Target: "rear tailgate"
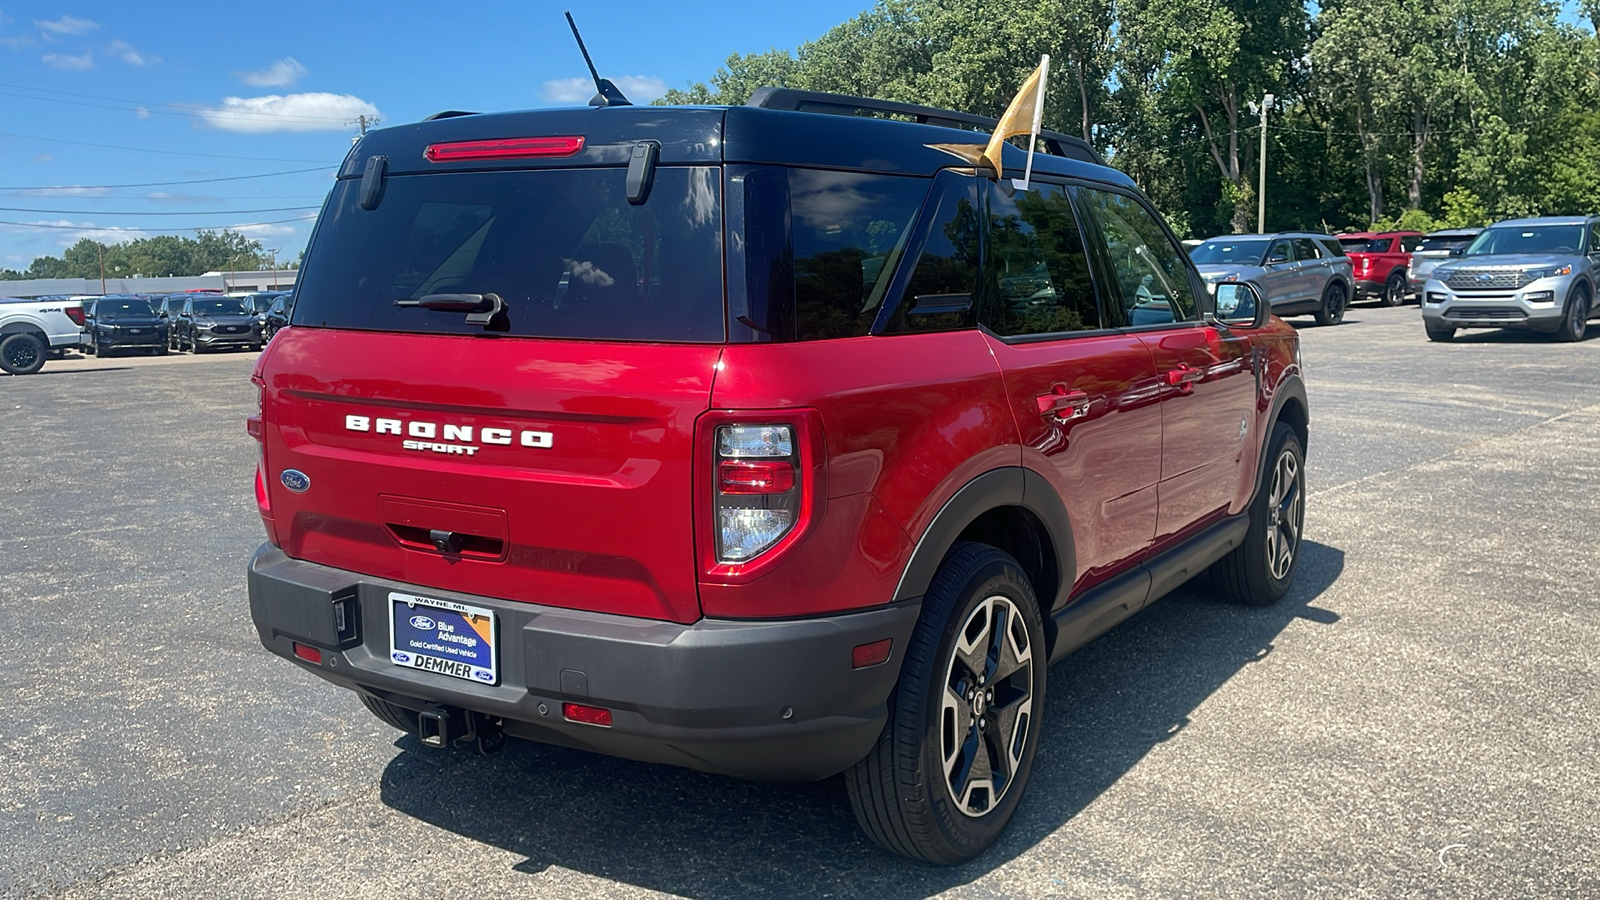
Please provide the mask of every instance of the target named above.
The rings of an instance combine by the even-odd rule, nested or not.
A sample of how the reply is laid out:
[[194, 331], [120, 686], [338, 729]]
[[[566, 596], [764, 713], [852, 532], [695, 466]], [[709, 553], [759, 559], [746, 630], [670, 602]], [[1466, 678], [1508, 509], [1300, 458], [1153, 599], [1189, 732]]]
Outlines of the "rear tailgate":
[[[698, 619], [690, 478], [694, 419], [708, 407], [718, 345], [635, 345], [289, 328], [279, 334], [263, 366], [266, 469], [272, 515], [282, 547], [292, 557], [433, 588], [558, 606], [685, 622]], [[289, 491], [280, 473], [291, 468], [309, 477], [304, 492]], [[444, 553], [431, 541], [434, 531], [455, 535]]]

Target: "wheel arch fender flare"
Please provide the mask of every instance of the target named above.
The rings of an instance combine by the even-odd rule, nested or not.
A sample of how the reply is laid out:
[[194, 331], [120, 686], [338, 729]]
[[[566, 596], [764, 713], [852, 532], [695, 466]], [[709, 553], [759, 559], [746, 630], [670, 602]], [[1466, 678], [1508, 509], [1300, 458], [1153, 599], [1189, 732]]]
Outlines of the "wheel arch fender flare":
[[[1288, 373], [1275, 389], [1269, 414], [1265, 418], [1265, 425], [1260, 443], [1257, 473], [1263, 472], [1267, 463], [1267, 456], [1270, 451], [1273, 436], [1278, 422], [1287, 420], [1299, 438], [1303, 452], [1309, 452], [1308, 448], [1310, 413], [1305, 384], [1301, 376], [1296, 372]], [[1262, 480], [1258, 475], [1252, 497], [1260, 490]]]
[[1070, 518], [1056, 490], [1044, 476], [1026, 467], [1015, 466], [989, 470], [969, 481], [947, 500], [920, 536], [903, 571], [893, 598], [895, 602], [919, 598], [926, 592], [941, 564], [964, 531], [986, 513], [1006, 507], [1020, 508], [1033, 516], [1043, 527], [1046, 548], [1057, 575], [1054, 596], [1040, 597], [1041, 615], [1048, 624], [1051, 612], [1062, 604], [1070, 592], [1076, 573], [1075, 549]]

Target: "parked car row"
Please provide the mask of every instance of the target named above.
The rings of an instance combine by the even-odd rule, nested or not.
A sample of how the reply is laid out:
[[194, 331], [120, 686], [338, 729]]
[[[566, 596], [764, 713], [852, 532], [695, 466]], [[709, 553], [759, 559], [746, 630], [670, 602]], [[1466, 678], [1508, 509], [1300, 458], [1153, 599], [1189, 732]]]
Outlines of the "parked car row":
[[227, 294], [217, 291], [191, 291], [167, 295], [124, 294], [100, 296], [42, 297], [39, 302], [56, 302], [81, 308], [82, 323], [76, 342], [58, 343], [48, 348], [58, 357], [74, 347], [89, 355], [108, 357], [125, 351], [140, 350], [162, 356], [175, 351], [197, 352], [233, 348], [260, 349], [278, 329], [287, 324], [291, 303], [288, 292], [262, 292]]
[[1189, 252], [1209, 287], [1236, 280], [1253, 284], [1279, 316], [1313, 314], [1320, 324], [1338, 324], [1349, 300], [1375, 300], [1382, 306], [1397, 306], [1413, 295], [1419, 302], [1428, 339], [1446, 342], [1464, 328], [1514, 328], [1549, 334], [1562, 341], [1582, 340], [1589, 320], [1596, 315], [1596, 269], [1600, 267], [1600, 216], [1513, 219], [1484, 228], [1446, 229], [1427, 234], [1409, 231], [1343, 234], [1337, 237], [1313, 233], [1242, 234], [1211, 238], [1191, 246]]

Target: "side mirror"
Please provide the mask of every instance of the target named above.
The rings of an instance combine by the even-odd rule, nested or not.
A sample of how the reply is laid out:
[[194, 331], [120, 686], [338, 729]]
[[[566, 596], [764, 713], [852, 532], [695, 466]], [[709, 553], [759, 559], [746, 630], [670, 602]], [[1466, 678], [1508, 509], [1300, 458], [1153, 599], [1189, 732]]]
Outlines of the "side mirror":
[[1220, 282], [1214, 286], [1215, 310], [1214, 317], [1217, 322], [1231, 328], [1259, 328], [1265, 326], [1270, 310], [1254, 286], [1244, 282]]
[[1455, 258], [1464, 256], [1466, 247], [1465, 245], [1459, 245], [1449, 249], [1449, 256]]

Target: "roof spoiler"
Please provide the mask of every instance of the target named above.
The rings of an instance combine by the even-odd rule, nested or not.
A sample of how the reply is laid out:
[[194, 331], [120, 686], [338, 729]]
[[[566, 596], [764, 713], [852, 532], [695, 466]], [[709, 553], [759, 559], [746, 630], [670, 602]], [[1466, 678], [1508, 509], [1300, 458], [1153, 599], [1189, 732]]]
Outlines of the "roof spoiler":
[[[771, 86], [756, 89], [745, 105], [765, 109], [853, 116], [891, 116], [908, 118], [917, 123], [986, 133], [991, 133], [998, 124], [998, 119], [957, 111], [901, 102]], [[1048, 154], [1104, 166], [1105, 161], [1089, 142], [1079, 138], [1052, 131], [1041, 131], [1038, 136]]]

